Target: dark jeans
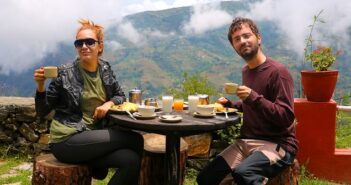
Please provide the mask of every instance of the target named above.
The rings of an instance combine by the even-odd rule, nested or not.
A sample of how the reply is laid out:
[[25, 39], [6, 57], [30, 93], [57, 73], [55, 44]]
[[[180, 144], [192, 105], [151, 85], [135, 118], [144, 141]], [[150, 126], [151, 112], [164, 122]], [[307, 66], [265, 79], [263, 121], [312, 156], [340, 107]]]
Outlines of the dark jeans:
[[139, 174], [141, 163], [141, 159], [143, 151], [143, 138], [141, 135], [134, 132], [121, 130], [114, 128], [108, 128], [108, 129], [84, 131], [76, 134], [64, 141], [59, 143], [51, 144], [51, 150], [58, 160], [67, 163], [85, 163], [90, 165], [94, 168], [106, 169], [109, 168], [118, 168], [118, 169], [111, 179], [109, 185], [138, 185]]
[[261, 185], [264, 181], [266, 177], [271, 178], [275, 176], [293, 163], [295, 156], [287, 152], [283, 158], [279, 160], [274, 164], [270, 164], [269, 160], [261, 151], [257, 151], [244, 160], [232, 171], [230, 167], [226, 162], [222, 156], [218, 156], [207, 166], [201, 171], [197, 178], [198, 185], [218, 185], [230, 172], [234, 179], [234, 182], [238, 185]]

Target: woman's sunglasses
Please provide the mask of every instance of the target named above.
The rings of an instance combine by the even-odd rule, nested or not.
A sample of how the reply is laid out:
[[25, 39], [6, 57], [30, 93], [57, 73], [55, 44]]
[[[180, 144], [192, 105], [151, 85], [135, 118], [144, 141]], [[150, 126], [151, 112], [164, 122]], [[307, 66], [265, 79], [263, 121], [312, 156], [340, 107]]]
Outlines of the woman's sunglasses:
[[82, 48], [84, 44], [84, 42], [87, 47], [91, 47], [95, 45], [94, 44], [97, 42], [99, 42], [94, 39], [89, 38], [87, 39], [83, 39], [75, 40], [74, 44], [76, 48]]

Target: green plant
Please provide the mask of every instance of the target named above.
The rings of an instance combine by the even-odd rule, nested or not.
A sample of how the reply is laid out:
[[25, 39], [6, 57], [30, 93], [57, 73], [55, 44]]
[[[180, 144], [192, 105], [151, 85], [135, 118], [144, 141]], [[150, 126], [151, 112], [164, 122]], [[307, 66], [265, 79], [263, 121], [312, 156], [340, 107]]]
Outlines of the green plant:
[[[236, 138], [238, 138], [240, 134], [240, 129], [243, 123], [242, 124], [242, 120], [241, 119], [241, 123], [227, 127], [227, 128], [216, 131], [216, 133], [220, 138], [223, 142], [224, 141], [229, 144], [233, 144], [235, 142]], [[243, 116], [242, 113], [239, 113], [241, 117]]]
[[189, 75], [188, 73], [184, 72], [183, 74], [183, 78], [181, 82], [174, 86], [179, 86], [176, 88], [171, 88], [167, 89], [167, 94], [173, 95], [174, 97], [187, 99], [188, 95], [203, 94], [207, 94], [210, 96], [214, 96], [218, 95], [218, 92], [213, 84], [211, 84], [207, 78], [202, 76], [198, 73], [192, 74], [194, 75]]
[[305, 46], [304, 51], [305, 61], [310, 61], [315, 71], [327, 71], [332, 64], [333, 64], [337, 57], [341, 52], [340, 50], [333, 52], [333, 51], [332, 47], [322, 46], [320, 45], [314, 46], [313, 43], [315, 41], [313, 38], [313, 32], [316, 25], [316, 23], [326, 23], [320, 17], [321, 13], [322, 14], [323, 10], [321, 10], [318, 14], [313, 17], [313, 22], [310, 26], [309, 24], [310, 30], [308, 37], [305, 40]]

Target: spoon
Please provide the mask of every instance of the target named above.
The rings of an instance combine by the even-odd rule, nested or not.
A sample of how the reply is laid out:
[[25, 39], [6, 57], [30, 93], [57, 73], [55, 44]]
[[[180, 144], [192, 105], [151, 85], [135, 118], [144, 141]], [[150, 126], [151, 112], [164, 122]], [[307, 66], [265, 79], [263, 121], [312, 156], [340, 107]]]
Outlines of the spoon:
[[129, 110], [125, 110], [133, 120], [137, 120], [130, 112]]
[[228, 113], [227, 115], [228, 109], [228, 107], [226, 107], [225, 110], [224, 114], [225, 112], [225, 118], [228, 119]]

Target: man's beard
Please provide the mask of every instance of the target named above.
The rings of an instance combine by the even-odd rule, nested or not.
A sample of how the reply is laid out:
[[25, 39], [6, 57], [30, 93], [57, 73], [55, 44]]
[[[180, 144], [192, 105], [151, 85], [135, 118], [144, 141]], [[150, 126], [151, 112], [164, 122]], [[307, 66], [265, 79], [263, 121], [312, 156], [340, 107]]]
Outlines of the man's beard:
[[256, 56], [258, 52], [259, 46], [257, 43], [256, 46], [255, 44], [249, 52], [236, 52], [246, 61], [248, 61], [252, 59]]

